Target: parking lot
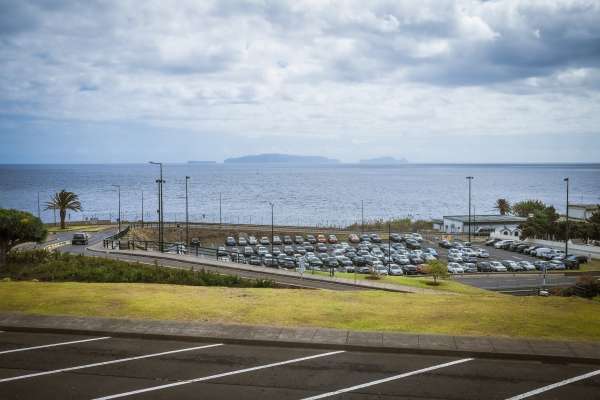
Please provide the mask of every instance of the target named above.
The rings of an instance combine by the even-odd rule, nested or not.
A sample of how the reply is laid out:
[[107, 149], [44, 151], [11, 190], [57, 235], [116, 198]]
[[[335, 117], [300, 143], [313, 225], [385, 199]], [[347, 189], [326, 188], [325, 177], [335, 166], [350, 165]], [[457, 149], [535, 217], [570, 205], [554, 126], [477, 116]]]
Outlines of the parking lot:
[[219, 257], [232, 261], [277, 268], [296, 269], [300, 268], [327, 271], [334, 270], [344, 272], [373, 273], [399, 275], [412, 275], [425, 273], [427, 263], [437, 258], [448, 263], [448, 271], [452, 274], [487, 272], [530, 272], [541, 271], [544, 264], [548, 270], [566, 268], [556, 264], [551, 265], [547, 262], [526, 254], [500, 249], [493, 246], [486, 246], [482, 243], [464, 246], [462, 242], [449, 242], [442, 246], [440, 241], [433, 241], [422, 238], [420, 234], [391, 234], [392, 241], [384, 240], [377, 234], [352, 234], [344, 241], [339, 241], [335, 235], [310, 234], [306, 235], [284, 236], [274, 235], [273, 245], [269, 236], [255, 237], [240, 233], [236, 237], [230, 236], [218, 250]]
[[125, 398], [154, 399], [313, 399], [328, 398], [351, 399], [415, 398], [440, 399], [598, 399], [600, 391], [600, 370], [597, 365], [577, 364], [555, 364], [521, 360], [475, 359], [469, 357], [379, 353], [288, 347], [276, 347], [197, 342], [83, 336], [58, 334], [3, 332], [0, 336], [0, 394], [2, 399], [102, 399]]

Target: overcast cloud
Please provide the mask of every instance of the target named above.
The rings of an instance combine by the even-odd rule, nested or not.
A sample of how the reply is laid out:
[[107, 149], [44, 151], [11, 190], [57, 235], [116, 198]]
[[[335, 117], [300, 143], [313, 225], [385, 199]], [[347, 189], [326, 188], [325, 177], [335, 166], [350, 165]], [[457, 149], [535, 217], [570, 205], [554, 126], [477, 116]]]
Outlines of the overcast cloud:
[[324, 155], [348, 161], [377, 156], [396, 156], [422, 162], [600, 161], [600, 0], [486, 1], [274, 1], [59, 1], [0, 1], [0, 162], [135, 162], [160, 157], [166, 161], [225, 158], [249, 153], [272, 152]]

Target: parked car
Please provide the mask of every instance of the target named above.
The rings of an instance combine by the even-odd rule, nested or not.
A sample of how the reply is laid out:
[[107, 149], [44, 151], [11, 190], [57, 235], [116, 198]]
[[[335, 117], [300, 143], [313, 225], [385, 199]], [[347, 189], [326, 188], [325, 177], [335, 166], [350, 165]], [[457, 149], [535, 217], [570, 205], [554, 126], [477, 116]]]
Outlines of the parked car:
[[277, 267], [278, 265], [277, 259], [273, 257], [269, 254], [266, 254], [262, 261], [265, 266], [268, 267]]
[[519, 266], [525, 271], [535, 271], [536, 269], [534, 265], [531, 262], [524, 260], [518, 262]]
[[490, 264], [491, 268], [493, 272], [506, 272], [507, 270], [507, 269], [501, 262], [497, 261], [491, 261]]
[[327, 246], [324, 244], [322, 243], [318, 243], [316, 247], [317, 252], [324, 253], [328, 252], [327, 251]]
[[234, 238], [235, 237], [227, 237], [225, 243], [228, 246], [236, 246], [236, 242]]
[[389, 265], [388, 266], [388, 270], [389, 268], [388, 274], [392, 276], [399, 276], [404, 274], [403, 270], [402, 269], [399, 265], [393, 263]]
[[285, 235], [283, 239], [283, 243], [286, 245], [290, 245], [294, 243], [293, 242], [291, 236], [287, 235]]
[[270, 242], [268, 238], [269, 237], [264, 236], [262, 238], [261, 236], [260, 243], [261, 245], [265, 245], [265, 246], [270, 244]]
[[74, 233], [71, 240], [71, 244], [74, 245], [88, 245], [89, 241], [89, 235], [86, 233]]
[[239, 236], [238, 239], [238, 245], [244, 247], [242, 246], [247, 246], [248, 242], [245, 236]]
[[328, 242], [332, 244], [334, 244], [338, 243], [338, 240], [336, 236], [337, 235], [331, 234], [329, 235], [328, 236]]
[[252, 255], [249, 260], [248, 263], [251, 265], [259, 266], [262, 264], [261, 261], [260, 257], [256, 255]]
[[511, 260], [504, 260], [500, 263], [505, 266], [508, 271], [519, 271], [523, 270], [521, 266], [515, 261]]
[[485, 261], [481, 261], [477, 263], [477, 268], [479, 272], [492, 272], [492, 268], [490, 262]]
[[373, 233], [369, 235], [372, 242], [377, 243], [381, 243], [382, 241], [380, 237], [377, 233]]
[[407, 238], [406, 243], [407, 248], [412, 249], [420, 249], [421, 247], [421, 246], [418, 241], [417, 241], [414, 239], [408, 239]]
[[367, 234], [361, 234], [360, 237], [360, 242], [371, 242], [371, 239], [369, 235]]
[[220, 245], [217, 249], [217, 256], [220, 257], [225, 257], [229, 255], [229, 253], [226, 248], [227, 247], [221, 246]]
[[248, 243], [250, 246], [254, 246], [258, 244], [258, 242], [255, 236], [249, 236], [248, 239]]
[[477, 265], [476, 263], [463, 263], [462, 265], [464, 272], [470, 273], [474, 273], [478, 272]]
[[390, 240], [397, 243], [402, 241], [402, 238], [400, 234], [396, 233], [391, 233], [390, 236]]
[[253, 248], [249, 246], [245, 246], [243, 252], [244, 256], [249, 257], [253, 255], [254, 253], [254, 252]]
[[448, 260], [449, 262], [462, 263], [463, 261], [463, 260], [462, 256], [455, 254], [449, 254], [448, 256]]
[[485, 242], [486, 247], [487, 246], [491, 246], [496, 245], [494, 244], [498, 242], [502, 239], [493, 238], [495, 239], [490, 239]]
[[276, 235], [274, 236], [273, 237], [273, 245], [280, 245], [282, 244], [282, 240], [281, 240], [280, 236]]
[[477, 249], [477, 257], [482, 258], [489, 258], [489, 256], [490, 256], [488, 251], [484, 249]]
[[542, 271], [545, 269], [548, 270], [552, 269], [551, 268], [548, 261], [538, 260], [540, 261], [536, 261], [533, 263], [536, 269]]
[[549, 261], [551, 268], [551, 269], [556, 270], [565, 270], [566, 268], [563, 262], [559, 260], [553, 260]]
[[355, 243], [355, 244], [360, 242], [360, 238], [355, 234], [353, 233], [348, 236], [348, 241], [351, 243]]
[[454, 274], [460, 273], [464, 273], [464, 270], [460, 263], [453, 262], [449, 262], [447, 266], [447, 269], [449, 273]]
[[306, 240], [311, 244], [316, 244], [317, 242], [317, 241], [314, 235], [310, 234], [308, 236], [307, 234]]
[[428, 253], [437, 258], [439, 257], [438, 252], [433, 248], [427, 248], [424, 250], [427, 254]]
[[443, 248], [450, 248], [451, 246], [451, 242], [447, 240], [443, 240], [439, 242], [438, 241], [438, 245]]
[[294, 253], [294, 249], [291, 245], [288, 245], [284, 246], [283, 252], [287, 255], [293, 255]]
[[321, 234], [318, 234], [317, 239], [318, 242], [321, 243], [326, 243], [327, 241], [325, 235]]

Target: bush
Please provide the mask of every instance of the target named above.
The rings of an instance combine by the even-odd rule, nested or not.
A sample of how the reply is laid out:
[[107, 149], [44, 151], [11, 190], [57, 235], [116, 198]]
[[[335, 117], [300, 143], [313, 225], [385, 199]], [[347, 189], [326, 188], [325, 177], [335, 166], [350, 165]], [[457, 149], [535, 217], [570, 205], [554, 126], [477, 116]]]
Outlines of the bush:
[[59, 253], [50, 253], [43, 251], [33, 251], [10, 254], [9, 261], [0, 272], [0, 278], [9, 278], [15, 280], [63, 281], [119, 283], [117, 282], [140, 283], [160, 283], [199, 286], [254, 287], [264, 288], [275, 287], [274, 281], [261, 279], [253, 280], [240, 278], [236, 275], [222, 275], [201, 269], [197, 271], [163, 267], [157, 265], [151, 266], [114, 260]]
[[439, 285], [438, 278], [444, 278], [448, 276], [447, 265], [437, 260], [432, 260], [434, 261], [429, 262], [427, 266], [424, 271], [432, 276], [434, 280], [433, 285]]

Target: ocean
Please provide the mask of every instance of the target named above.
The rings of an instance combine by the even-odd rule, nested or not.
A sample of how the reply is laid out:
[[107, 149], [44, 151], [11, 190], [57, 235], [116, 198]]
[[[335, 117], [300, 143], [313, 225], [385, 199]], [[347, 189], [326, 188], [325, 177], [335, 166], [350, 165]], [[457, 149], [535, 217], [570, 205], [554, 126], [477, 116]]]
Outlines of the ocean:
[[[493, 214], [496, 198], [506, 198], [511, 203], [527, 199], [538, 199], [555, 206], [560, 212], [564, 212], [566, 199], [564, 177], [570, 177], [570, 203], [600, 203], [600, 164], [425, 164], [377, 165], [345, 164], [323, 165], [261, 164], [164, 164], [164, 207], [166, 220], [185, 220], [185, 175], [189, 176], [189, 217], [191, 221], [219, 222], [219, 197], [221, 197], [221, 221], [235, 223], [271, 223], [270, 201], [274, 203], [275, 224], [344, 226], [361, 220], [361, 201], [363, 205], [365, 220], [407, 217], [414, 219], [428, 219], [468, 213], [468, 187], [466, 176], [473, 176], [472, 189], [473, 212], [477, 214]], [[42, 219], [47, 222], [54, 222], [53, 211], [43, 211], [43, 205], [54, 192], [65, 189], [79, 195], [84, 210], [80, 213], [71, 212], [68, 219], [76, 221], [92, 218], [116, 220], [118, 201], [115, 185], [121, 185], [122, 220], [141, 219], [143, 194], [145, 221], [156, 220], [158, 166], [146, 164], [71, 165], [0, 165], [0, 207], [21, 209], [37, 214], [37, 198], [39, 192]]]

